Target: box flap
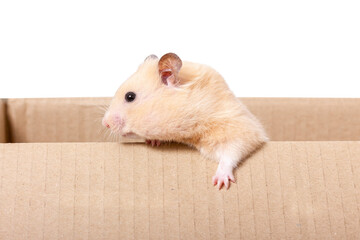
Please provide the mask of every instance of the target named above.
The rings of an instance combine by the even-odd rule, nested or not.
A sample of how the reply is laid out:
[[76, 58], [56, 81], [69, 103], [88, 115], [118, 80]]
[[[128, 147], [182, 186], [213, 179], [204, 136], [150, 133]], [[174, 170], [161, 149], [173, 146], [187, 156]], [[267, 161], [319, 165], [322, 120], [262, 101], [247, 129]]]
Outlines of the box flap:
[[0, 99], [0, 143], [4, 143], [7, 142], [7, 137], [6, 120], [6, 108], [5, 101], [4, 99]]
[[8, 99], [8, 109], [9, 119], [11, 123], [12, 141], [15, 142], [72, 142], [95, 141], [104, 141], [104, 135], [101, 134], [101, 122], [102, 112], [101, 107], [106, 104], [103, 99], [81, 98], [59, 98], [47, 99]]
[[[8, 114], [12, 136], [12, 142], [93, 142], [116, 141], [124, 141], [120, 136], [110, 136], [109, 131], [101, 126], [101, 122], [105, 109], [111, 98], [41, 98], [39, 99], [8, 99]], [[127, 142], [144, 142], [140, 139], [126, 139]]]
[[211, 185], [211, 177], [216, 169], [216, 163], [202, 159], [198, 152], [181, 145], [173, 145], [169, 147], [151, 148], [143, 144], [91, 143], [10, 144], [0, 144], [0, 239], [80, 239], [84, 238], [99, 239], [288, 239], [360, 239], [359, 218], [360, 189], [356, 187], [360, 184], [360, 142], [270, 142], [241, 165], [236, 172], [237, 183], [232, 185], [228, 191], [219, 191]]
[[336, 98], [244, 98], [242, 100], [248, 107], [260, 120], [264, 125], [272, 141], [315, 141], [348, 140], [360, 140], [360, 98], [354, 99], [348, 98], [344, 99]]

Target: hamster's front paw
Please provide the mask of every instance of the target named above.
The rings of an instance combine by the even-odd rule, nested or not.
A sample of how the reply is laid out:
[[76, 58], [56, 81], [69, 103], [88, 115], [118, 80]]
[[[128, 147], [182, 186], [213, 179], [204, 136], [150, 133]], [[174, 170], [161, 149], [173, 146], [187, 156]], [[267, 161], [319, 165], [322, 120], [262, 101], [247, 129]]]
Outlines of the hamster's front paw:
[[146, 144], [150, 144], [154, 147], [155, 146], [160, 146], [161, 142], [160, 140], [146, 140]]
[[228, 189], [230, 184], [230, 181], [235, 183], [235, 179], [233, 174], [232, 169], [224, 169], [219, 166], [217, 170], [215, 175], [213, 176], [212, 180], [214, 187], [216, 184], [219, 191], [224, 184], [227, 190]]

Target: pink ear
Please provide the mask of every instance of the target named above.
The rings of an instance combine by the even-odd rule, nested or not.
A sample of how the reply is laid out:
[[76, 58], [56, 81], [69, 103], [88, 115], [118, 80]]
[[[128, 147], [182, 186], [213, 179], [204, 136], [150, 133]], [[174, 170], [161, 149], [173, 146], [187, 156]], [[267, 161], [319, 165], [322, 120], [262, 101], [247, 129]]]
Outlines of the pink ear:
[[181, 60], [176, 54], [172, 53], [168, 53], [161, 57], [159, 61], [158, 66], [159, 70], [159, 74], [163, 83], [170, 86], [176, 86], [180, 84], [180, 81], [178, 77], [178, 74], [182, 65], [182, 61]]

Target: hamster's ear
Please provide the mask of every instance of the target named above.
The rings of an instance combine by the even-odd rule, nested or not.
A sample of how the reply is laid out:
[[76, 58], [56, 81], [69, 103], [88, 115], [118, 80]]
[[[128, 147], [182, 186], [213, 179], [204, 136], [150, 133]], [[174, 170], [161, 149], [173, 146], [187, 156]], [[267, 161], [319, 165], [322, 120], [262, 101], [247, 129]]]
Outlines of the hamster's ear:
[[163, 83], [166, 85], [171, 86], [176, 86], [180, 83], [178, 78], [178, 74], [182, 66], [182, 62], [181, 60], [176, 54], [172, 53], [167, 53], [160, 58], [158, 65], [159, 70], [159, 74]]
[[158, 57], [156, 55], [152, 54], [150, 55], [147, 57], [146, 57], [144, 61], [146, 61], [152, 59], [158, 59]]

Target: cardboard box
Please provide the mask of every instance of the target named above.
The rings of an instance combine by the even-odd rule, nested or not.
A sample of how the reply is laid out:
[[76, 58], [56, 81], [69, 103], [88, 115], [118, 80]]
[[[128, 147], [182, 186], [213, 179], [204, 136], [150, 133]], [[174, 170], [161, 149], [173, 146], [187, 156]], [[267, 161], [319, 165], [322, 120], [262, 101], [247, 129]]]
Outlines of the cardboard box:
[[102, 113], [99, 106], [108, 104], [109, 98], [93, 99], [10, 99], [0, 103], [0, 140], [13, 142], [0, 145], [0, 239], [286, 239], [360, 239], [360, 99], [247, 99], [243, 100], [265, 125], [273, 141], [244, 161], [235, 173], [237, 181], [228, 191], [219, 191], [211, 185], [211, 178], [215, 171], [217, 164], [202, 158], [198, 152], [180, 144], [174, 144], [153, 148], [141, 143], [116, 143], [104, 138], [99, 126]]

